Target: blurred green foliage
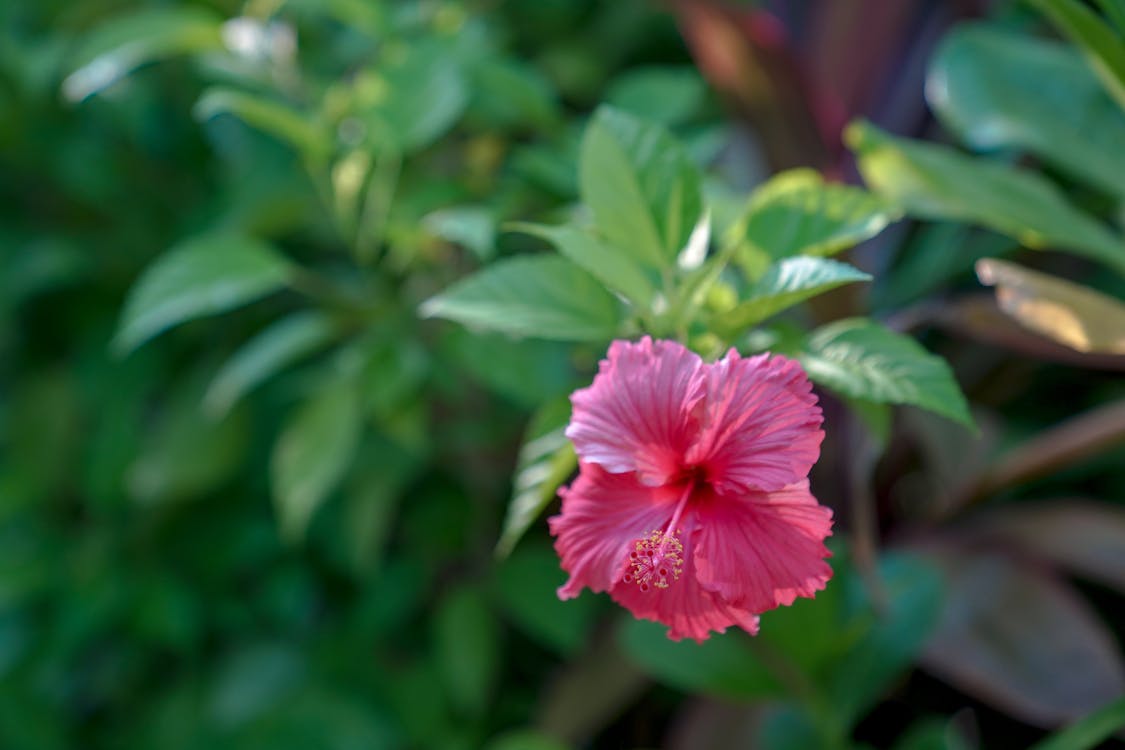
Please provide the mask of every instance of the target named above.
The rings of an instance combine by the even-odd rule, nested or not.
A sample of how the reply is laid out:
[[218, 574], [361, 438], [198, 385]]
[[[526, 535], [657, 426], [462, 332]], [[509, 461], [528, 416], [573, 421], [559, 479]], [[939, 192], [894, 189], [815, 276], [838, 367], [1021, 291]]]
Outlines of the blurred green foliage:
[[[417, 321], [415, 306], [439, 286], [495, 252], [499, 222], [559, 206], [574, 193], [572, 108], [582, 111], [627, 62], [643, 62], [676, 38], [671, 19], [637, 3], [613, 9], [557, 2], [532, 11], [515, 4], [480, 13], [455, 3], [84, 4], [19, 2], [0, 9], [0, 117], [3, 393], [0, 492], [3, 513], [0, 742], [4, 747], [480, 747], [493, 734], [531, 722], [536, 693], [500, 689], [517, 675], [542, 674], [554, 650], [578, 648], [595, 602], [565, 608], [552, 594], [562, 575], [540, 539], [497, 568], [491, 561], [515, 442], [526, 406], [569, 391], [578, 377], [569, 351], [548, 344], [479, 337]], [[645, 101], [636, 88], [668, 75], [683, 89], [669, 116], [704, 123], [705, 90], [680, 53], [638, 79], [636, 66], [616, 85], [624, 101]]]
[[[684, 338], [701, 351], [778, 349], [799, 356], [816, 382], [849, 406], [834, 413], [846, 451], [889, 441], [892, 403], [919, 406], [968, 425], [974, 420], [949, 367], [907, 336], [823, 295], [873, 278], [834, 256], [907, 215], [981, 224], [1032, 246], [1054, 245], [1123, 268], [1115, 159], [1122, 111], [1112, 106], [1117, 56], [1100, 28], [1060, 4], [1064, 26], [1099, 64], [1089, 69], [1077, 53], [987, 28], [955, 32], [933, 64], [931, 104], [971, 146], [1025, 150], [1098, 192], [1076, 208], [1066, 180], [856, 128], [861, 170], [875, 192], [826, 182], [811, 169], [784, 172], [744, 195], [708, 169], [741, 137], [688, 55], [672, 12], [651, 3], [302, 0], [182, 2], [16, 0], [0, 5], [0, 748], [556, 748], [660, 743], [671, 707], [712, 696], [773, 701], [747, 714], [763, 747], [850, 746], [857, 726], [897, 688], [952, 613], [987, 622], [995, 614], [939, 553], [897, 550], [877, 560], [841, 526], [833, 583], [818, 597], [764, 617], [761, 637], [717, 636], [703, 646], [672, 643], [590, 595], [563, 604], [553, 593], [564, 577], [538, 518], [575, 467], [561, 430], [569, 415], [565, 395], [588, 380], [609, 338], [647, 333]], [[1063, 602], [1050, 626], [1091, 635], [1069, 652], [1105, 665], [1087, 703], [1114, 689], [1121, 660], [1095, 616], [1049, 586], [1019, 580], [1033, 608]], [[876, 298], [899, 304], [967, 269], [947, 256], [952, 225], [876, 283]], [[902, 733], [895, 748], [967, 747], [959, 727], [929, 716]], [[1031, 555], [1043, 552], [1041, 525], [1001, 523]], [[1061, 103], [1045, 109], [1029, 93], [1028, 77], [1051, 84]], [[1089, 517], [1113, 547], [1120, 519], [1100, 509]], [[1112, 706], [1083, 725], [1100, 738], [1121, 710]], [[854, 485], [821, 496], [841, 511], [861, 491]], [[1045, 524], [1090, 539], [1076, 515]], [[1047, 639], [1014, 640], [1012, 664]], [[1074, 565], [1114, 581], [1090, 555]], [[630, 710], [639, 729], [626, 737], [618, 716]], [[985, 474], [977, 494], [1011, 485]], [[1050, 552], [1066, 565], [1075, 545], [1060, 544]]]

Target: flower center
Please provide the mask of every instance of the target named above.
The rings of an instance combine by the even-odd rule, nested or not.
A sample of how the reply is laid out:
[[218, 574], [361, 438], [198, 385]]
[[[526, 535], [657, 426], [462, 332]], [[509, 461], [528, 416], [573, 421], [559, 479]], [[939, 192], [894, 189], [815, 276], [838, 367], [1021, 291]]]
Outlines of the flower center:
[[645, 536], [634, 541], [634, 548], [629, 554], [629, 571], [624, 574], [623, 579], [624, 583], [636, 583], [642, 592], [649, 592], [653, 587], [661, 589], [667, 588], [671, 583], [679, 579], [683, 568], [683, 545], [677, 535], [682, 535], [683, 531], [678, 526], [684, 509], [695, 487], [695, 481], [689, 481], [665, 530], [654, 529]]
[[682, 556], [683, 546], [677, 537], [654, 529], [646, 537], [635, 541], [634, 550], [629, 553], [630, 572], [625, 573], [623, 580], [627, 583], [635, 582], [644, 593], [653, 588], [666, 588], [681, 576], [683, 561]]

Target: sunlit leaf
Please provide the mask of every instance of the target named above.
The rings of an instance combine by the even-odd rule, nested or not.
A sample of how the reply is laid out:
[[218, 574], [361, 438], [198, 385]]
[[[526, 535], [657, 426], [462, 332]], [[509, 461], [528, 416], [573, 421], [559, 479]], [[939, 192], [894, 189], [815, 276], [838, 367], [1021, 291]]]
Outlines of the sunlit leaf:
[[957, 334], [993, 346], [1017, 352], [1024, 356], [1043, 361], [1064, 363], [1075, 367], [1113, 371], [1125, 371], [1125, 355], [1085, 354], [1055, 342], [1029, 330], [999, 309], [993, 294], [985, 293], [960, 298], [944, 308], [938, 321], [941, 326]]
[[348, 382], [336, 382], [326, 387], [303, 404], [288, 420], [274, 447], [270, 469], [272, 490], [282, 533], [288, 540], [295, 541], [301, 537], [313, 515], [339, 483], [351, 464], [361, 431], [361, 415], [358, 391]]
[[1027, 722], [1046, 727], [1082, 716], [1125, 693], [1125, 671], [1117, 644], [1099, 618], [1077, 593], [1050, 577], [1043, 570], [994, 552], [975, 553], [960, 548], [944, 550], [938, 558], [948, 576], [948, 597], [940, 623], [925, 650], [924, 665], [930, 671], [973, 696]]
[[570, 226], [549, 226], [525, 223], [510, 224], [511, 229], [540, 237], [554, 245], [560, 253], [601, 281], [609, 288], [619, 292], [643, 309], [647, 309], [651, 304], [656, 292], [649, 278], [626, 251], [605, 243], [589, 233]]
[[440, 317], [456, 321], [468, 326], [500, 331], [514, 335], [560, 340], [589, 341], [606, 341], [616, 335], [620, 313], [620, 304], [597, 280], [565, 258], [551, 255], [539, 255], [510, 258], [499, 261], [461, 280], [442, 293], [426, 301], [419, 310], [424, 317]]
[[866, 123], [857, 123], [847, 128], [846, 139], [856, 154], [860, 169], [867, 183], [917, 217], [931, 219], [948, 219], [977, 223], [1013, 237], [1032, 248], [1058, 247], [1105, 263], [1125, 274], [1125, 242], [1067, 202], [1057, 188], [1039, 174], [999, 163], [970, 157], [944, 146], [895, 138]]
[[316, 311], [302, 311], [276, 321], [245, 343], [223, 366], [213, 379], [204, 397], [203, 406], [212, 416], [221, 417], [246, 394], [284, 368], [325, 346], [334, 338], [337, 328], [329, 315]]
[[184, 241], [168, 251], [147, 268], [130, 291], [112, 345], [118, 353], [124, 354], [168, 328], [192, 319], [225, 312], [245, 305], [279, 289], [287, 284], [291, 270], [289, 263], [267, 243], [249, 237], [234, 235], [208, 235]]
[[604, 105], [593, 116], [584, 136], [579, 163], [580, 190], [583, 201], [593, 212], [598, 229], [608, 242], [646, 265], [659, 269], [671, 268], [702, 215], [699, 174], [680, 145], [664, 129]]
[[497, 545], [497, 555], [502, 557], [509, 554], [529, 527], [555, 497], [557, 489], [577, 469], [577, 459], [572, 446], [563, 433], [570, 416], [570, 403], [561, 399], [549, 402], [539, 409], [528, 426], [513, 479], [513, 492], [505, 518], [501, 537]]
[[1113, 298], [1084, 286], [1000, 260], [989, 258], [976, 262], [977, 276], [982, 283], [996, 288], [996, 299], [1001, 309], [1028, 328], [1081, 352], [1125, 354], [1125, 305]]
[[983, 25], [965, 25], [947, 35], [930, 67], [926, 88], [929, 105], [970, 145], [978, 149], [1022, 148], [1050, 161], [1053, 166], [1125, 198], [1125, 111], [1109, 97], [1085, 61], [1069, 47]]
[[81, 101], [108, 87], [144, 64], [182, 54], [222, 49], [223, 45], [221, 30], [223, 19], [210, 9], [199, 6], [168, 6], [142, 10], [108, 20], [87, 35], [76, 57], [78, 67], [64, 81], [62, 87], [64, 96], [71, 101]]
[[811, 334], [798, 357], [812, 380], [854, 398], [883, 403], [908, 404], [927, 409], [967, 426], [973, 425], [967, 403], [947, 363], [941, 358], [929, 353], [911, 338], [894, 332], [867, 319], [855, 318], [836, 322], [820, 328]]
[[871, 276], [847, 264], [823, 258], [804, 256], [796, 256], [781, 260], [771, 266], [762, 277], [758, 279], [747, 293], [747, 299], [728, 312], [723, 313], [716, 322], [723, 330], [740, 331], [803, 301], [848, 283], [871, 280]]
[[751, 196], [743, 222], [731, 231], [774, 260], [796, 255], [826, 256], [834, 254], [876, 235], [890, 223], [898, 219], [901, 213], [899, 209], [878, 196], [852, 186], [826, 183], [818, 172], [808, 169], [796, 169], [778, 174], [756, 190]]

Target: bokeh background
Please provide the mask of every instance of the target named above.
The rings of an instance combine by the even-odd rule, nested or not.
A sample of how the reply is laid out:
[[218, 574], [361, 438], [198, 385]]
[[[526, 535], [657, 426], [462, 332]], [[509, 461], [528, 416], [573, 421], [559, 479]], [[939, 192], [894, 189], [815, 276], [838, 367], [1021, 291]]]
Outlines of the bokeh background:
[[[497, 553], [517, 469], [541, 457], [519, 449], [541, 420], [565, 418], [566, 394], [588, 382], [605, 347], [511, 338], [418, 317], [420, 303], [495, 258], [543, 250], [539, 240], [504, 231], [506, 221], [575, 216], [579, 140], [590, 112], [605, 102], [669, 128], [710, 176], [715, 194], [743, 196], [776, 171], [801, 166], [861, 185], [845, 125], [862, 117], [895, 134], [988, 152], [968, 158], [1032, 170], [1119, 243], [1125, 214], [1125, 117], [1105, 90], [1052, 82], [1021, 62], [1025, 74], [991, 84], [989, 58], [1009, 37], [1047, 46], [1095, 82], [1083, 57], [1030, 3], [897, 0], [718, 2], [231, 0], [8, 0], [0, 5], [0, 748], [66, 748], [667, 748], [821, 747], [791, 706], [809, 689], [838, 710], [843, 747], [1023, 748], [1122, 696], [1125, 569], [1125, 329], [1107, 316], [1109, 345], [1080, 347], [1022, 326], [1003, 313], [973, 272], [976, 259], [998, 255], [1122, 298], [1125, 282], [1087, 254], [1026, 250], [1021, 230], [979, 201], [1007, 189], [968, 181], [943, 186], [971, 205], [923, 207], [850, 253], [876, 280], [822, 297], [801, 314], [814, 323], [862, 312], [912, 335], [949, 361], [972, 406], [978, 432], [907, 407], [877, 429], [825, 393], [827, 440], [812, 488], [837, 514], [835, 579], [819, 598], [773, 614], [774, 641], [732, 635], [678, 646], [598, 596], [559, 603], [553, 590], [564, 579], [541, 519]], [[123, 311], [141, 273], [170, 250], [212, 231], [270, 243], [303, 269], [288, 288], [151, 337], [122, 330]], [[959, 74], [987, 81], [980, 103], [943, 105], [941, 82]], [[769, 668], [779, 648], [807, 672], [781, 682]], [[953, 36], [968, 21], [987, 22], [985, 37]]]

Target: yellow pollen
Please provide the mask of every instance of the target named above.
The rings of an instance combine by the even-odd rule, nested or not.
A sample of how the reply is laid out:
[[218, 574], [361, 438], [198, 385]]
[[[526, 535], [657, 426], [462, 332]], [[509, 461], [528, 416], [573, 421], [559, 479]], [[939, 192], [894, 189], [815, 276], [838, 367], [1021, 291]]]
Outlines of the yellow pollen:
[[[683, 545], [675, 535], [657, 530], [653, 530], [645, 537], [635, 541], [634, 548], [629, 554], [630, 570], [622, 577], [625, 583], [636, 583], [643, 592], [647, 592], [653, 587], [661, 589], [667, 588], [671, 582], [677, 581], [682, 572], [683, 561], [682, 557]], [[683, 534], [677, 528], [676, 534]]]

